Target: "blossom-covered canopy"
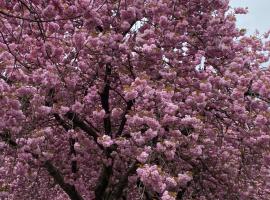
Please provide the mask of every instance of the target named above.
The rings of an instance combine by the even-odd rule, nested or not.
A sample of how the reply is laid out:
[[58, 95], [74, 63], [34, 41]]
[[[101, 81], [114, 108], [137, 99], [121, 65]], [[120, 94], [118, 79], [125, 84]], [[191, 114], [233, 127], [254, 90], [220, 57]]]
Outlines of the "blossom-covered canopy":
[[270, 72], [264, 63], [268, 62], [270, 45], [267, 33], [263, 41], [258, 34], [251, 37], [245, 36], [245, 30], [235, 28], [235, 14], [244, 14], [247, 10], [240, 8], [230, 9], [228, 0], [25, 0], [0, 0], [0, 191], [0, 199], [19, 200], [42, 200], [46, 199], [59, 200], [137, 200], [141, 199], [180, 200], [270, 200], [270, 119]]

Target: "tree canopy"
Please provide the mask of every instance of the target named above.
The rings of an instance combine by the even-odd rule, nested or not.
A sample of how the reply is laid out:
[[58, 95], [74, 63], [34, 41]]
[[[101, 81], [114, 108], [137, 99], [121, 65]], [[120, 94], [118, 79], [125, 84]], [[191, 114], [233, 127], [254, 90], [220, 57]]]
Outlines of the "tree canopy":
[[270, 109], [270, 70], [264, 67], [269, 57], [270, 42], [266, 33], [262, 39], [259, 35], [245, 36], [245, 29], [238, 29], [235, 24], [237, 14], [246, 14], [246, 9], [241, 8], [231, 9], [228, 0], [29, 0], [0, 0], [0, 195], [0, 199], [24, 200], [28, 199], [79, 200], [150, 200], [154, 199], [165, 200], [266, 200], [270, 199]]

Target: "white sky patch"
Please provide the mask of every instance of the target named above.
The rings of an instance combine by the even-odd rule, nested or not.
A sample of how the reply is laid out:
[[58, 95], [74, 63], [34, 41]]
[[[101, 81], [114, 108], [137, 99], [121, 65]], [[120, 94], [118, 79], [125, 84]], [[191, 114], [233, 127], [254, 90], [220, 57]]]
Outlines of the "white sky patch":
[[270, 0], [230, 0], [230, 4], [232, 8], [239, 7], [248, 7], [248, 9], [249, 13], [245, 15], [237, 15], [237, 26], [240, 28], [246, 28], [247, 30], [247, 34], [254, 34], [257, 30], [261, 33], [267, 32], [270, 28], [270, 21], [269, 23], [270, 15], [269, 9], [270, 7]]
[[202, 56], [200, 64], [199, 64], [194, 68], [198, 71], [200, 71], [204, 70], [205, 63], [206, 59], [204, 56]]
[[132, 26], [131, 31], [134, 32], [138, 31], [146, 22], [147, 24], [148, 19], [146, 18], [142, 18], [142, 19], [138, 21]]

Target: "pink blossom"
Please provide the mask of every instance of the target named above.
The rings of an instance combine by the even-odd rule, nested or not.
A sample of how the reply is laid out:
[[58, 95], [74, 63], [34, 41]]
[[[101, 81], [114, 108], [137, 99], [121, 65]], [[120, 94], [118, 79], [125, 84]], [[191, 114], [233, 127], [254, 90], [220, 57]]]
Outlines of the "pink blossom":
[[128, 30], [130, 27], [130, 23], [126, 21], [125, 21], [121, 24], [121, 28], [124, 30]]
[[166, 28], [168, 24], [168, 20], [166, 16], [161, 16], [159, 21], [159, 25], [160, 24], [162, 28]]
[[167, 177], [165, 181], [166, 181], [166, 185], [169, 187], [173, 188], [177, 186], [177, 183], [174, 178], [170, 177]]
[[111, 137], [107, 135], [103, 135], [102, 137], [98, 139], [98, 142], [105, 147], [110, 147], [113, 143], [114, 145], [114, 142], [111, 138]]
[[200, 89], [203, 91], [207, 92], [211, 91], [212, 87], [211, 83], [200, 83]]
[[178, 106], [172, 103], [168, 103], [165, 108], [164, 111], [165, 113], [172, 114], [172, 115], [175, 114], [178, 109]]
[[247, 14], [248, 13], [248, 9], [246, 8], [239, 7], [234, 9], [236, 15], [237, 14]]
[[79, 102], [77, 101], [76, 100], [75, 104], [72, 105], [72, 110], [79, 113], [82, 112], [84, 106], [82, 106], [84, 105]]
[[79, 33], [77, 33], [73, 35], [73, 39], [75, 47], [79, 49], [81, 49], [82, 48], [84, 44], [86, 39], [84, 35], [85, 34]]
[[257, 115], [257, 116], [254, 122], [258, 125], [265, 125], [267, 123], [267, 119], [263, 116], [261, 115]]
[[51, 21], [48, 25], [48, 30], [52, 33], [58, 32], [60, 28], [59, 24], [52, 22]]
[[192, 180], [192, 176], [191, 176], [187, 174], [178, 174], [178, 181], [181, 186], [185, 186], [188, 182]]
[[50, 107], [45, 106], [41, 106], [40, 108], [39, 106], [39, 112], [40, 112], [45, 115], [47, 115], [51, 112], [52, 108]]
[[134, 7], [130, 7], [126, 10], [122, 10], [120, 16], [121, 14], [121, 19], [124, 20], [131, 20], [135, 19], [136, 15], [136, 11]]
[[125, 98], [127, 101], [135, 99], [138, 95], [138, 92], [134, 90], [129, 92], [128, 91], [125, 95]]
[[145, 134], [147, 137], [147, 138], [151, 139], [155, 138], [158, 134], [158, 131], [155, 131], [150, 128], [151, 129], [148, 129], [145, 133]]
[[61, 106], [59, 110], [59, 112], [61, 115], [65, 115], [70, 109], [70, 108], [65, 106]]
[[191, 152], [194, 156], [198, 156], [202, 155], [203, 150], [202, 152], [202, 146], [199, 145], [199, 146], [192, 148]]
[[164, 200], [175, 200], [176, 198], [170, 195], [168, 191], [165, 191], [162, 196], [161, 199]]
[[101, 120], [105, 117], [106, 113], [103, 109], [99, 111], [94, 111], [93, 113], [93, 117], [98, 119]]
[[137, 160], [142, 163], [145, 163], [147, 160], [149, 156], [149, 154], [145, 152], [142, 152], [138, 157], [137, 155]]
[[122, 115], [123, 111], [119, 108], [114, 108], [111, 112], [111, 116], [116, 119], [120, 117]]
[[45, 17], [50, 18], [54, 17], [56, 14], [54, 6], [53, 6], [49, 4], [43, 11], [42, 13]]

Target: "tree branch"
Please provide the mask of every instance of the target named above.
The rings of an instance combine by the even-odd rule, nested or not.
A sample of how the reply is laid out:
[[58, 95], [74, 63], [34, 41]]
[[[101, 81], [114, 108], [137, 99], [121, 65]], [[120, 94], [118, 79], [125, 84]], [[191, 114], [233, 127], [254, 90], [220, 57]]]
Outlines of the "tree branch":
[[81, 119], [79, 117], [75, 112], [70, 111], [65, 114], [65, 115], [68, 119], [72, 121], [74, 125], [74, 127], [78, 127], [86, 133], [88, 134], [86, 135], [93, 137], [95, 142], [97, 143], [97, 139], [99, 135], [98, 134], [93, 128], [89, 126]]
[[[75, 186], [69, 184], [65, 182], [63, 177], [57, 168], [48, 160], [43, 164], [43, 166], [54, 179], [54, 180], [64, 191], [70, 198], [72, 200], [83, 200], [83, 199], [78, 192], [75, 187]], [[13, 140], [11, 139], [10, 135], [6, 134], [0, 134], [0, 138], [9, 145], [14, 148], [18, 148], [18, 144]], [[34, 158], [38, 159], [38, 155], [31, 153]]]
[[56, 167], [54, 167], [50, 161], [46, 161], [44, 165], [44, 166], [47, 170], [49, 174], [53, 177], [56, 183], [67, 193], [71, 200], [83, 200], [83, 199], [80, 195], [76, 189], [74, 185], [70, 185], [70, 184], [64, 182], [64, 179], [61, 174]]
[[121, 122], [118, 130], [116, 134], [116, 136], [120, 136], [122, 133], [127, 120], [126, 116], [127, 114], [131, 109], [134, 104], [134, 102], [135, 101], [131, 100], [127, 102], [127, 106], [125, 111], [122, 116]]
[[128, 183], [128, 178], [131, 174], [135, 173], [137, 168], [138, 168], [138, 161], [134, 161], [128, 169], [125, 174], [124, 173], [122, 177], [119, 181], [114, 190], [109, 198], [109, 200], [116, 200], [120, 199], [121, 195], [122, 197], [123, 191], [127, 185]]
[[112, 173], [112, 166], [110, 165], [111, 166], [106, 166], [104, 165], [98, 181], [98, 183], [95, 190], [95, 200], [102, 200], [104, 195], [105, 195], [105, 192], [109, 183], [109, 180]]
[[13, 148], [17, 148], [18, 146], [16, 142], [17, 141], [14, 141], [11, 137], [11, 135], [7, 132], [2, 132], [0, 135], [1, 140], [3, 141]]
[[104, 78], [105, 85], [103, 90], [101, 94], [100, 95], [102, 107], [105, 111], [106, 113], [106, 117], [104, 119], [104, 126], [105, 132], [107, 135], [111, 135], [111, 123], [110, 116], [109, 101], [110, 83], [109, 77], [107, 77], [111, 75], [111, 68], [108, 63], [106, 66], [105, 79]]

